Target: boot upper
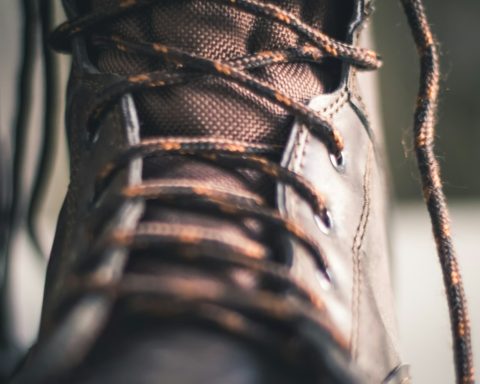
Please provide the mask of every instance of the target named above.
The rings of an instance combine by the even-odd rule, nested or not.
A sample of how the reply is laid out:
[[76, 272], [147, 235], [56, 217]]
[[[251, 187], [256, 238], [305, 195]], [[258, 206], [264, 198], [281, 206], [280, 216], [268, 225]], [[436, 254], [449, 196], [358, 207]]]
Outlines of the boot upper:
[[[277, 247], [282, 248], [293, 279], [300, 282], [315, 298], [314, 316], [325, 327], [320, 334], [321, 344], [332, 345], [332, 339], [355, 362], [366, 382], [404, 382], [408, 375], [401, 369], [390, 280], [387, 223], [388, 201], [380, 128], [371, 125], [358, 83], [357, 69], [346, 62], [340, 68], [336, 86], [327, 92], [319, 89], [307, 101], [308, 107], [327, 118], [344, 139], [344, 147], [340, 157], [334, 157], [329, 148], [298, 119], [288, 119], [289, 130], [283, 141], [279, 164], [291, 172], [301, 176], [325, 197], [329, 221], [322, 220], [290, 184], [278, 181], [273, 186], [272, 200], [281, 217], [296, 222], [309, 237], [316, 240], [317, 251], [325, 260], [326, 270], [321, 271], [303, 245], [283, 234], [277, 236]], [[66, 123], [71, 157], [71, 182], [60, 217], [49, 267], [39, 343], [30, 356], [34, 374], [48, 378], [53, 369], [65, 370], [82, 362], [111, 321], [111, 316], [115, 311], [115, 296], [93, 290], [85, 294], [70, 294], [79, 283], [82, 268], [94, 268], [95, 273], [87, 275], [92, 284], [111, 284], [121, 281], [129, 267], [130, 250], [126, 244], [105, 245], [112, 234], [134, 230], [148, 216], [156, 217], [146, 199], [131, 199], [120, 192], [143, 182], [146, 173], [145, 162], [141, 157], [134, 158], [118, 170], [106, 185], [98, 186], [98, 172], [143, 139], [142, 122], [149, 104], [128, 93], [114, 103], [98, 122], [93, 132], [89, 124], [89, 113], [98, 101], [98, 92], [116, 84], [123, 74], [102, 72], [93, 61], [85, 39], [75, 36], [72, 45], [73, 62], [67, 97]], [[187, 280], [200, 291], [216, 290], [217, 280], [206, 272], [195, 272], [185, 277], [177, 267], [148, 271], [156, 279], [185, 285]], [[358, 0], [354, 6], [345, 41], [356, 45], [369, 6]], [[232, 194], [250, 193], [238, 179], [224, 184], [223, 171], [217, 175], [223, 188]], [[239, 247], [254, 248], [256, 244], [233, 227], [227, 237]], [[153, 164], [172, 179], [177, 173], [168, 173], [169, 167], [179, 166], [174, 163]], [[73, 1], [64, 1], [68, 16], [74, 18], [78, 12]], [[283, 294], [296, 304], [298, 299], [288, 291]], [[186, 227], [192, 223], [181, 220], [176, 224]], [[189, 174], [187, 182], [202, 180]], [[69, 295], [69, 303], [63, 304], [67, 291]], [[342, 363], [330, 356], [333, 365]], [[205, 226], [218, 230], [210, 221]], [[167, 214], [162, 220], [172, 223]], [[197, 173], [206, 172], [202, 165]], [[311, 332], [306, 324], [304, 333]], [[29, 382], [26, 372], [23, 382]], [[68, 363], [62, 358], [69, 354]], [[230, 224], [220, 224], [223, 229]], [[135, 273], [142, 268], [135, 266]]]

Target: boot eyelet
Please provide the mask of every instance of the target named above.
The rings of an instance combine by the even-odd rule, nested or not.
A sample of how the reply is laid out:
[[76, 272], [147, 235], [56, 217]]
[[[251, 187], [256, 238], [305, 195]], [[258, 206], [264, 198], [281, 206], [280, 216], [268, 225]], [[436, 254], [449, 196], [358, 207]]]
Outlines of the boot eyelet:
[[324, 214], [321, 216], [317, 214], [314, 216], [315, 222], [320, 231], [326, 235], [330, 234], [333, 228], [333, 221], [330, 212], [327, 210], [325, 210]]
[[340, 152], [337, 154], [330, 153], [329, 157], [331, 162], [333, 166], [337, 171], [337, 172], [341, 173], [345, 172], [345, 165], [346, 161], [345, 160], [345, 156], [343, 152]]
[[321, 275], [318, 276], [318, 280], [320, 284], [323, 291], [330, 291], [332, 287], [333, 283], [333, 279], [331, 271], [328, 269], [324, 271], [322, 271]]

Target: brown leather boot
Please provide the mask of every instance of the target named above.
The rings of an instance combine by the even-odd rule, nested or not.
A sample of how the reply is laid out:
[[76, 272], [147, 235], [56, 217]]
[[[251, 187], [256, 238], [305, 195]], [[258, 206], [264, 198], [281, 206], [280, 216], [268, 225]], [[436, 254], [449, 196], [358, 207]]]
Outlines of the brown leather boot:
[[[66, 123], [71, 153], [71, 183], [59, 220], [48, 273], [40, 338], [13, 383], [374, 383], [407, 383], [410, 377], [399, 356], [389, 274], [386, 215], [388, 207], [382, 146], [378, 127], [371, 126], [357, 81], [357, 70], [377, 69], [381, 63], [375, 53], [356, 46], [371, 6], [361, 0], [289, 0], [269, 2], [254, 0], [95, 0], [85, 1], [63, 0], [69, 19], [52, 37], [56, 48], [72, 52], [72, 69], [67, 98]], [[404, 1], [415, 31], [422, 36], [423, 11], [416, 1]]]

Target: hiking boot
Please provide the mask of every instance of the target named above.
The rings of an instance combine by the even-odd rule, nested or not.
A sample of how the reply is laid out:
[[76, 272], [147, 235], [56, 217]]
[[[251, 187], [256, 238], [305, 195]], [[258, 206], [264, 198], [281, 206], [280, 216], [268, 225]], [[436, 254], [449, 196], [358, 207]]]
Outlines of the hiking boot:
[[67, 96], [66, 123], [71, 159], [71, 182], [60, 216], [48, 271], [39, 339], [13, 383], [200, 383], [404, 383], [410, 380], [399, 356], [388, 261], [387, 211], [388, 203], [380, 128], [371, 125], [357, 80], [357, 70], [377, 69], [381, 63], [375, 53], [356, 46], [371, 7], [367, 2], [355, 0], [291, 0], [268, 2], [245, 0], [154, 1], [150, 0], [63, 0], [69, 20], [52, 35], [55, 48], [72, 52], [72, 67]]

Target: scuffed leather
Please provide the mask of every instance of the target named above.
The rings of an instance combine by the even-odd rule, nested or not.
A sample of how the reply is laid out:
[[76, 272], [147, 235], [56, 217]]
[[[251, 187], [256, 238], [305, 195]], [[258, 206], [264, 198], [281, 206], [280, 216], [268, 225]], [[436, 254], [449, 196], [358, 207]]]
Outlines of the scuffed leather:
[[388, 257], [389, 252], [386, 231], [383, 175], [368, 128], [364, 124], [347, 87], [335, 93], [314, 98], [309, 105], [314, 109], [330, 115], [335, 126], [345, 138], [345, 170], [340, 172], [332, 165], [329, 154], [324, 144], [312, 135], [300, 124], [295, 124], [290, 141], [289, 149], [283, 159], [283, 165], [307, 178], [326, 197], [334, 228], [326, 235], [319, 227], [311, 210], [290, 188], [280, 185], [278, 189], [278, 205], [285, 216], [301, 224], [311, 236], [317, 239], [328, 265], [331, 284], [317, 269], [299, 245], [293, 244], [293, 272], [296, 277], [307, 282], [310, 287], [326, 305], [328, 312], [339, 329], [350, 342], [352, 355], [370, 374], [374, 382], [379, 382], [400, 362], [396, 348], [396, 333], [392, 298], [390, 292]]
[[[356, 70], [345, 65], [342, 84], [335, 92], [315, 97], [309, 103], [310, 107], [330, 118], [334, 126], [342, 135], [345, 141], [345, 169], [340, 171], [335, 168], [325, 145], [298, 122], [295, 123], [281, 164], [308, 179], [325, 198], [333, 223], [333, 229], [327, 234], [318, 226], [312, 211], [291, 189], [281, 184], [278, 185], [278, 205], [283, 215], [301, 224], [310, 236], [316, 239], [327, 262], [331, 284], [316, 268], [300, 245], [293, 243], [292, 269], [295, 276], [308, 284], [309, 288], [324, 302], [328, 313], [345, 338], [349, 341], [351, 355], [372, 383], [381, 383], [401, 363], [398, 348], [396, 324], [390, 278], [387, 224], [388, 191], [386, 185], [382, 139], [377, 133], [378, 127], [372, 128], [363, 102], [358, 90]], [[356, 37], [353, 27], [352, 38]]]
[[[95, 276], [89, 276], [105, 283], [116, 281], [120, 277], [126, 258], [127, 250], [123, 248], [108, 249], [107, 253], [95, 254], [96, 244], [106, 238], [113, 230], [134, 228], [137, 224], [144, 209], [143, 202], [123, 199], [119, 191], [128, 185], [137, 184], [141, 181], [142, 161], [137, 159], [120, 171], [98, 197], [95, 188], [95, 178], [98, 171], [127, 147], [138, 143], [140, 137], [135, 105], [131, 95], [124, 96], [116, 106], [108, 111], [97, 128], [98, 135], [88, 135], [87, 117], [89, 108], [95, 102], [96, 92], [115, 80], [115, 76], [102, 74], [89, 62], [86, 48], [80, 37], [73, 42], [73, 63], [67, 95], [66, 125], [71, 157], [71, 181], [58, 223], [56, 236], [47, 273], [44, 303], [39, 338], [22, 367], [12, 380], [11, 384], [42, 383], [89, 382], [86, 374], [92, 374], [92, 381], [106, 367], [101, 364], [97, 367], [91, 363], [81, 364], [96, 351], [94, 342], [111, 328], [109, 316], [113, 306], [112, 299], [101, 294], [84, 294], [68, 308], [62, 308], [58, 305], [64, 301], [66, 292], [76, 283], [73, 271], [78, 270], [78, 263], [90, 255], [103, 266]], [[279, 363], [262, 356], [234, 340], [224, 340], [225, 359], [230, 361], [229, 365], [202, 367], [201, 373], [193, 367], [188, 371], [163, 370], [165, 374], [172, 375], [171, 382], [197, 383], [199, 372], [208, 378], [207, 382], [220, 383], [223, 376], [245, 373], [239, 382], [275, 383], [312, 380], [305, 377], [301, 378], [286, 367], [278, 369]], [[123, 361], [125, 369], [141, 383], [157, 382], [161, 365], [147, 366], [133, 354]], [[153, 332], [145, 341], [140, 340], [132, 347], [144, 351], [149, 345], [149, 358], [155, 359], [157, 353], [168, 346], [165, 340]], [[324, 342], [325, 363], [331, 371], [334, 367], [345, 366], [343, 353], [329, 339]], [[201, 339], [200, 348], [206, 356], [214, 354], [219, 348], [215, 338], [204, 336], [203, 331], [196, 336]], [[347, 369], [337, 369], [335, 382], [345, 382]], [[66, 10], [70, 17], [76, 15], [71, 1], [64, 1]], [[183, 365], [187, 365], [191, 355], [179, 353], [178, 359], [183, 359]], [[324, 382], [333, 384], [332, 377], [327, 374]], [[171, 334], [170, 342], [176, 345], [176, 335]], [[125, 377], [121, 370], [112, 373]], [[196, 338], [192, 337], [191, 343], [195, 343]], [[104, 356], [101, 361], [109, 362]], [[117, 352], [127, 352], [126, 348]]]
[[[283, 214], [302, 224], [303, 228], [316, 238], [329, 265], [331, 284], [318, 271], [302, 248], [292, 242], [292, 270], [294, 275], [309, 286], [325, 304], [332, 321], [350, 343], [353, 357], [367, 374], [369, 383], [380, 383], [401, 363], [395, 347], [396, 334], [390, 291], [387, 236], [385, 226], [384, 176], [376, 146], [376, 137], [371, 131], [362, 105], [354, 93], [355, 73], [346, 65], [344, 80], [336, 92], [314, 98], [310, 105], [331, 117], [335, 126], [345, 138], [346, 170], [340, 174], [332, 165], [326, 147], [299, 124], [294, 125], [282, 163], [308, 179], [326, 196], [334, 225], [332, 232], [326, 235], [318, 228], [308, 206], [289, 189], [278, 185], [278, 206]], [[139, 141], [139, 130], [134, 101], [128, 95], [102, 119], [98, 137], [88, 137], [86, 115], [89, 105], [95, 101], [95, 90], [114, 80], [114, 76], [100, 75], [90, 63], [81, 38], [74, 42], [74, 61], [67, 102], [67, 121], [71, 158], [72, 181], [60, 217], [49, 269], [39, 343], [32, 353], [25, 367], [13, 382], [20, 383], [56, 382], [50, 372], [65, 372], [78, 365], [90, 351], [92, 343], [105, 328], [111, 303], [102, 296], [93, 294], [85, 296], [65, 315], [59, 314], [57, 306], [64, 293], [63, 287], [73, 283], [69, 277], [78, 260], [95, 248], [93, 240], [100, 241], [114, 229], [134, 228], [143, 210], [143, 203], [136, 201], [125, 201], [119, 198], [118, 190], [141, 180], [142, 161], [136, 160], [118, 174], [99, 199], [95, 200], [95, 172], [125, 148]], [[96, 278], [114, 281], [119, 278], [126, 255], [126, 249], [110, 249], [108, 255], [102, 255], [102, 269]], [[253, 375], [257, 368], [252, 359], [245, 359], [240, 369]], [[363, 9], [360, 0], [353, 26], [357, 26], [361, 20]], [[73, 14], [75, 10], [65, 1], [66, 10]]]

